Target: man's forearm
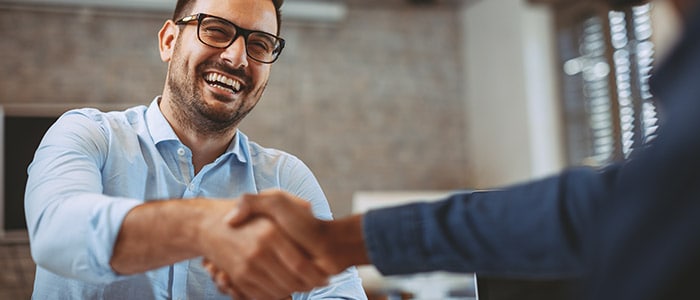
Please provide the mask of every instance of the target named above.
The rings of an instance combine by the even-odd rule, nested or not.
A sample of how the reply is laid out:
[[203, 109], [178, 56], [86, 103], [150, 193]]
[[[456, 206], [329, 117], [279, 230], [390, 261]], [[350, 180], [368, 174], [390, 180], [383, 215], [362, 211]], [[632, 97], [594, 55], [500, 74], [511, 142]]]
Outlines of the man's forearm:
[[223, 220], [223, 214], [234, 207], [235, 203], [231, 201], [220, 201], [197, 199], [191, 200], [178, 200], [152, 201], [136, 207], [129, 212], [123, 222], [115, 244], [110, 264], [115, 272], [125, 275], [140, 273], [191, 258], [202, 255], [201, 244], [198, 240], [200, 227], [206, 222], [214, 222], [218, 220]]
[[137, 206], [128, 213], [121, 227], [110, 263], [115, 272], [126, 275], [140, 273], [195, 257], [203, 256], [226, 272], [237, 288], [232, 293], [235, 298], [268, 299], [281, 298], [295, 291], [306, 291], [326, 283], [327, 275], [310, 260], [302, 250], [285, 236], [274, 223], [266, 219], [259, 219], [249, 222], [243, 226], [233, 227], [228, 224], [225, 215], [238, 205], [238, 201], [228, 201], [201, 199], [197, 200], [179, 200], [157, 201]]
[[362, 215], [355, 215], [333, 221], [326, 221], [325, 237], [323, 243], [327, 249], [325, 251], [335, 264], [338, 272], [351, 266], [358, 265], [365, 265], [371, 263], [367, 254], [365, 242], [362, 229]]

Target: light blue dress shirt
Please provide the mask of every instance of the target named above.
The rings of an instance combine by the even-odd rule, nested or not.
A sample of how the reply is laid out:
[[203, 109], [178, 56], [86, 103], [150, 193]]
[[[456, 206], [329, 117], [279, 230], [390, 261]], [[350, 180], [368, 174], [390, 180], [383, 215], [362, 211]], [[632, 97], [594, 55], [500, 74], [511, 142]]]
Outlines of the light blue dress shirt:
[[[124, 111], [104, 113], [93, 109], [80, 109], [67, 112], [47, 131], [28, 170], [29, 176], [26, 189], [25, 206], [32, 256], [37, 264], [33, 299], [228, 299], [219, 293], [201, 263], [201, 258], [189, 260], [134, 276], [119, 276], [109, 266], [113, 247], [123, 219], [130, 209], [145, 202], [163, 199], [204, 197], [211, 198], [234, 198], [244, 193], [253, 193], [272, 188], [282, 189], [309, 200], [317, 217], [328, 220], [332, 217], [328, 203], [316, 179], [306, 165], [297, 158], [279, 150], [264, 148], [250, 140], [239, 130], [226, 152], [195, 175], [190, 149], [181, 143], [159, 109], [157, 97], [149, 106], [137, 106]], [[366, 299], [356, 270], [352, 268], [332, 278], [329, 286], [293, 295], [293, 299]]]

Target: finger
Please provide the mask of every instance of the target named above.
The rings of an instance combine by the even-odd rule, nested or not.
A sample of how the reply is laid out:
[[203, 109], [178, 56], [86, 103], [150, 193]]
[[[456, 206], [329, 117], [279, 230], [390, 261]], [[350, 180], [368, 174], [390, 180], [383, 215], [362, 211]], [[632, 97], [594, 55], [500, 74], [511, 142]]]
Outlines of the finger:
[[321, 268], [317, 266], [307, 253], [301, 249], [294, 243], [290, 241], [284, 241], [275, 247], [275, 253], [277, 256], [277, 260], [293, 273], [292, 276], [298, 279], [297, 285], [302, 289], [297, 291], [305, 291], [311, 288], [326, 285], [330, 274], [324, 272]]
[[[268, 286], [278, 288], [276, 289], [287, 293], [296, 292], [307, 291], [317, 286], [324, 285], [327, 277], [302, 250], [284, 236], [275, 237], [275, 243], [270, 252], [265, 259], [257, 260], [260, 262], [259, 267], [266, 272], [269, 278]], [[285, 261], [289, 258], [292, 262]]]
[[256, 240], [255, 244], [249, 244], [247, 248], [246, 261], [250, 262], [238, 268], [226, 271], [234, 278], [235, 285], [255, 298], [274, 299], [299, 290], [311, 289], [299, 279], [297, 274], [282, 262], [276, 252], [280, 249], [290, 249], [288, 251], [301, 251], [291, 246], [292, 242], [282, 233], [276, 225], [269, 220], [260, 218], [256, 218], [246, 224], [246, 229], [254, 234]]
[[[243, 223], [255, 213], [260, 213], [262, 212], [256, 204], [256, 201], [274, 194], [270, 192], [264, 192], [264, 191], [259, 194], [243, 194], [240, 198], [236, 207], [229, 212], [224, 218], [229, 225], [234, 226], [239, 225]], [[298, 203], [301, 205], [308, 205], [308, 202], [301, 200], [304, 204]]]
[[245, 296], [244, 290], [235, 286], [228, 275], [223, 271], [218, 268], [212, 263], [207, 259], [203, 259], [203, 265], [204, 267], [210, 275], [212, 280], [220, 293], [229, 295], [234, 299], [246, 299], [250, 297]]
[[[240, 200], [242, 205], [253, 214], [268, 217], [277, 223], [284, 232], [300, 247], [306, 251], [317, 262], [321, 260], [326, 262], [318, 266], [325, 271], [335, 272], [337, 268], [328, 260], [329, 253], [327, 247], [327, 229], [326, 222], [318, 219], [314, 216], [311, 210], [310, 205], [307, 201], [282, 191], [274, 190], [276, 191], [265, 191], [257, 195], [248, 195]], [[311, 273], [311, 277], [317, 274]], [[290, 261], [286, 259], [282, 261]]]
[[253, 267], [259, 272], [265, 272], [265, 276], [269, 277], [268, 285], [272, 287], [281, 289], [283, 292], [306, 291], [311, 289], [317, 286], [324, 285], [328, 276], [319, 269], [305, 252], [292, 241], [280, 230], [279, 226], [264, 219], [256, 219], [251, 225], [256, 225], [262, 228], [259, 236], [262, 247], [258, 249], [251, 249], [251, 251], [260, 251], [252, 256], [257, 263]]
[[242, 277], [235, 281], [229, 284], [230, 288], [239, 292], [245, 294], [246, 299], [273, 299], [278, 298], [293, 291], [293, 289], [284, 288], [280, 286], [276, 280], [269, 276], [269, 273], [260, 270], [252, 271], [250, 277]]
[[[276, 191], [264, 191], [257, 195], [245, 195], [241, 197], [238, 208], [242, 211], [234, 216], [234, 222], [239, 222], [244, 216], [253, 215], [263, 215], [273, 220], [282, 226], [282, 228], [288, 231], [287, 233], [298, 241], [302, 241], [304, 237], [310, 233], [314, 232], [313, 228], [317, 219], [313, 216], [310, 205], [307, 201], [284, 192], [275, 190]], [[293, 231], [291, 227], [295, 227]]]
[[207, 260], [205, 259], [203, 262], [203, 266], [210, 276], [213, 282], [216, 286], [219, 291], [224, 294], [230, 294], [230, 291], [232, 288], [229, 277], [226, 274], [226, 273], [220, 270]]
[[205, 258], [203, 258], [202, 262], [202, 266], [210, 273], [212, 273], [211, 269], [215, 269], [214, 270], [218, 269], [209, 259]]
[[282, 213], [290, 210], [295, 213], [305, 213], [310, 212], [311, 206], [309, 202], [286, 192], [278, 190], [267, 190], [256, 195], [254, 194], [247, 194], [242, 196], [239, 202], [239, 207], [244, 210], [242, 216], [253, 214], [260, 214], [268, 217], [280, 219], [287, 214]]
[[203, 266], [208, 273], [209, 273], [212, 278], [219, 272], [218, 268], [217, 268], [212, 264], [205, 264]]
[[221, 293], [228, 294], [233, 290], [232, 286], [228, 279], [228, 276], [223, 272], [216, 272], [213, 276], [212, 278], [217, 288]]
[[[228, 278], [228, 282], [223, 291], [220, 290], [222, 293], [227, 294], [231, 297], [231, 299], [241, 300], [246, 299], [251, 299], [246, 296], [246, 295], [242, 293], [238, 287], [229, 279]], [[219, 287], [218, 283], [216, 287]]]
[[229, 295], [233, 299], [237, 300], [244, 299], [248, 299], [233, 283], [228, 275], [224, 271], [219, 271], [216, 276], [214, 280], [215, 283], [219, 292]]
[[226, 214], [224, 218], [225, 222], [231, 226], [236, 226], [241, 224], [245, 222], [251, 215], [251, 210], [247, 204], [248, 203], [242, 200], [246, 198], [245, 194], [241, 200], [238, 205], [227, 214]]

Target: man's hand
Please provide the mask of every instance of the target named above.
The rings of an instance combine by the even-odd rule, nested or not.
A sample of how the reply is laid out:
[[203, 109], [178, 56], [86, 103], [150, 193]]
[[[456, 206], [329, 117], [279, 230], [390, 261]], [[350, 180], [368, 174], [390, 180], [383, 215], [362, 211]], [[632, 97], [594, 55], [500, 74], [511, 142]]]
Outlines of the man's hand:
[[201, 241], [206, 262], [216, 266], [222, 273], [218, 278], [214, 278], [216, 282], [227, 282], [228, 288], [224, 289], [218, 284], [220, 290], [237, 299], [280, 299], [288, 296], [293, 292], [309, 291], [314, 287], [327, 284], [328, 274], [316, 266], [310, 259], [307, 254], [286, 236], [275, 223], [268, 219], [258, 218], [239, 226], [230, 226], [227, 219], [220, 216], [205, 223]]
[[[227, 217], [228, 224], [233, 227], [247, 226], [249, 222], [254, 222], [262, 218], [270, 219], [294, 241], [298, 247], [302, 247], [311, 257], [312, 261], [328, 274], [336, 274], [341, 272], [352, 265], [369, 263], [364, 244], [361, 228], [361, 216], [357, 215], [337, 221], [325, 221], [317, 219], [313, 214], [308, 202], [285, 192], [276, 190], [262, 192], [256, 195], [244, 195], [239, 204]], [[204, 265], [209, 271], [220, 290], [229, 292], [238, 289], [229, 279], [230, 275], [219, 265], [212, 261], [207, 261]], [[312, 278], [306, 278], [304, 282], [309, 282]]]
[[317, 286], [326, 284], [329, 274], [316, 266], [307, 253], [299, 247], [271, 220], [262, 218], [255, 219], [240, 226], [229, 226], [227, 213], [237, 206], [237, 201], [224, 201], [208, 199], [188, 199], [190, 200], [150, 201], [131, 210], [123, 222], [110, 262], [115, 272], [126, 275], [140, 273], [184, 260], [202, 256], [207, 258], [225, 273], [232, 287], [230, 294], [238, 299], [280, 299], [298, 291], [307, 291]]

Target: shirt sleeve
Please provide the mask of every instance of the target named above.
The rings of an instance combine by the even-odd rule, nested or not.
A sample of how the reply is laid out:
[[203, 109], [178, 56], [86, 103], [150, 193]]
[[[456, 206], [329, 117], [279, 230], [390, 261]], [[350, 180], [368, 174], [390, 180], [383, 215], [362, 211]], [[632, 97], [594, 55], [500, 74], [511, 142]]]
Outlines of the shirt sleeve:
[[25, 195], [25, 208], [32, 255], [37, 265], [56, 274], [90, 282], [105, 282], [118, 278], [109, 265], [114, 243], [124, 217], [134, 207], [142, 202], [134, 199], [110, 197], [103, 195], [101, 168], [108, 148], [108, 134], [105, 128], [90, 115], [70, 112], [60, 118], [47, 132], [42, 140], [28, 169], [28, 179]]
[[560, 175], [535, 182], [498, 190], [455, 194], [443, 201], [427, 203], [417, 203], [368, 211], [363, 218], [363, 231], [370, 259], [380, 272], [386, 275], [406, 274], [441, 270], [445, 271], [469, 273], [477, 272], [481, 275], [533, 278], [546, 278], [579, 277], [582, 272], [583, 254], [582, 241], [596, 206], [603, 201], [617, 170], [617, 165], [603, 171], [581, 168], [568, 170]]
[[298, 158], [290, 155], [285, 160], [280, 173], [281, 188], [286, 191], [296, 196], [309, 201], [311, 204], [312, 210], [315, 216], [320, 219], [329, 220], [333, 218], [328, 202], [320, 185], [310, 169]]

